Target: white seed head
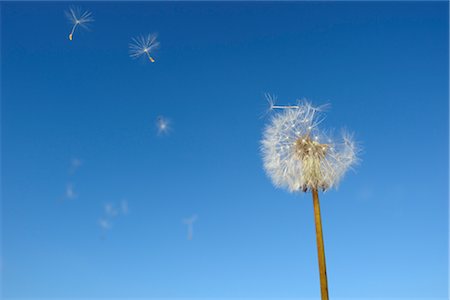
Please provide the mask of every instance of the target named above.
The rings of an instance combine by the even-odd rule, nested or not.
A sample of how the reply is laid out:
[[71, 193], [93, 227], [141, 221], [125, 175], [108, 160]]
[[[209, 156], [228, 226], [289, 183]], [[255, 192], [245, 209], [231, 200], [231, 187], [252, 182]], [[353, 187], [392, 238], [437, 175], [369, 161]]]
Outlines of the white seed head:
[[262, 141], [262, 152], [265, 171], [272, 180], [275, 186], [285, 188], [292, 192], [303, 191], [314, 188], [326, 190], [337, 186], [344, 173], [357, 161], [357, 149], [350, 135], [344, 133], [342, 142], [334, 142], [318, 129], [318, 124], [324, 119], [319, 116], [323, 110], [319, 107], [314, 107], [304, 100], [297, 108], [281, 110], [273, 116], [271, 122], [265, 129]]

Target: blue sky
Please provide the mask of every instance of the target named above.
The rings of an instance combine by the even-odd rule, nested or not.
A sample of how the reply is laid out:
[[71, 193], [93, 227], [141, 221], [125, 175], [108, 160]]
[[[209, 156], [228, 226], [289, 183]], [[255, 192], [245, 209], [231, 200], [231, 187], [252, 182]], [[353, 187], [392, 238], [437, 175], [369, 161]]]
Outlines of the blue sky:
[[[388, 2], [180, 3], [122, 2], [77, 4], [93, 13], [95, 20], [90, 31], [79, 29], [71, 43], [67, 37], [71, 28], [63, 14], [71, 3], [1, 3], [1, 28], [2, 232], [2, 294], [4, 298], [130, 298], [187, 297], [194, 298], [319, 298], [319, 281], [311, 194], [293, 194], [274, 188], [264, 172], [259, 148], [262, 131], [269, 118], [263, 116], [267, 106], [263, 93], [276, 93], [281, 104], [289, 104], [304, 96], [316, 104], [331, 104], [323, 127], [350, 129], [362, 146], [361, 164], [344, 178], [338, 190], [320, 194], [330, 296], [344, 298], [448, 297], [448, 2]], [[128, 44], [132, 37], [157, 31], [161, 45], [154, 64], [128, 58]], [[108, 203], [115, 205], [119, 215], [108, 218], [113, 227], [103, 231], [98, 224]], [[172, 120], [171, 134], [158, 137], [154, 123], [159, 115]], [[197, 213], [192, 241], [186, 238], [187, 229], [181, 220]], [[73, 200], [63, 196], [69, 183], [77, 194]], [[83, 162], [76, 172], [70, 172], [72, 158]], [[118, 209], [121, 201], [128, 203], [128, 214]]]

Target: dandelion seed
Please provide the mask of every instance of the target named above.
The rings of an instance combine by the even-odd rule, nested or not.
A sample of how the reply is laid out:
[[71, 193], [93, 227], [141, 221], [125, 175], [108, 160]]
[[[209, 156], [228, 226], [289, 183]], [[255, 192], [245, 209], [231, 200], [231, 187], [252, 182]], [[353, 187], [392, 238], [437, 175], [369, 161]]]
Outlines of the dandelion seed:
[[82, 161], [81, 160], [77, 158], [73, 158], [71, 161], [71, 163], [69, 173], [74, 174], [81, 165], [82, 165]]
[[281, 105], [276, 105], [277, 96], [273, 95], [267, 93], [266, 92], [265, 97], [269, 105], [269, 107], [268, 111], [272, 111], [276, 109], [291, 109], [295, 108], [296, 109], [300, 107], [297, 105], [289, 105], [285, 106]]
[[[343, 135], [342, 141], [334, 142], [318, 129], [318, 125], [324, 119], [320, 118], [321, 108], [314, 107], [306, 101], [295, 107], [287, 107], [272, 118], [271, 122], [265, 129], [262, 141], [262, 152], [265, 171], [272, 180], [275, 186], [286, 188], [292, 192], [306, 191], [311, 190], [313, 197], [315, 219], [322, 299], [328, 299], [328, 290], [326, 272], [324, 247], [318, 195], [318, 189], [326, 190], [337, 186], [339, 181], [348, 169], [357, 162], [357, 154], [358, 150], [351, 136], [347, 134]], [[324, 139], [328, 143], [323, 143]], [[289, 145], [294, 147], [284, 147]]]
[[268, 111], [272, 111], [274, 108], [277, 98], [275, 95], [272, 95], [268, 93], [267, 94], [266, 92], [265, 97], [269, 105]]
[[128, 202], [126, 200], [122, 200], [121, 205], [121, 212], [125, 215], [129, 213], [129, 209]]
[[133, 38], [131, 43], [129, 45], [129, 53], [130, 57], [136, 59], [146, 55], [150, 62], [154, 63], [155, 61], [152, 54], [155, 50], [159, 48], [160, 43], [157, 40], [157, 34], [148, 34], [147, 36], [143, 36], [143, 35]]
[[69, 183], [68, 185], [67, 183], [66, 190], [65, 194], [66, 198], [71, 199], [75, 199], [77, 196], [77, 194], [75, 193], [73, 184]]
[[170, 122], [171, 124], [170, 120], [162, 116], [158, 116], [160, 117], [157, 117], [156, 125], [158, 133], [158, 135], [168, 134], [171, 131]]
[[188, 229], [188, 233], [187, 238], [188, 240], [192, 240], [193, 236], [193, 224], [197, 219], [198, 218], [197, 215], [194, 215], [189, 218], [183, 220], [183, 223], [187, 225]]
[[118, 211], [112, 203], [108, 203], [104, 205], [105, 214], [109, 217], [114, 217], [118, 215]]
[[89, 28], [88, 27], [88, 23], [90, 23], [94, 21], [92, 14], [90, 11], [83, 11], [78, 7], [72, 7], [67, 11], [65, 12], [66, 16], [70, 22], [72, 24], [73, 24], [71, 31], [69, 35], [69, 40], [71, 41], [73, 40], [73, 36], [77, 27]]
[[106, 230], [107, 230], [111, 229], [112, 225], [110, 221], [102, 218], [103, 219], [100, 219], [98, 223], [101, 229]]

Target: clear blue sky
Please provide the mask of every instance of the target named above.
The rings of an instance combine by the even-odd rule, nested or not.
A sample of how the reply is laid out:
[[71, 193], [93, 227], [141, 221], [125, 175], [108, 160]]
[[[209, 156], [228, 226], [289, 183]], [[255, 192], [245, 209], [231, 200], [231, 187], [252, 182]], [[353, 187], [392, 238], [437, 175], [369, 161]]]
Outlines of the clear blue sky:
[[[67, 37], [71, 28], [63, 13], [71, 3], [1, 3], [2, 130], [2, 292], [4, 297], [65, 297], [146, 298], [171, 297], [244, 298], [319, 297], [319, 281], [311, 194], [293, 194], [275, 189], [263, 171], [259, 148], [262, 131], [269, 118], [260, 118], [267, 107], [263, 94], [269, 92], [276, 94], [283, 105], [305, 96], [316, 104], [331, 103], [324, 128], [349, 128], [363, 147], [362, 163], [345, 177], [338, 190], [320, 194], [321, 200], [330, 297], [447, 297], [448, 278], [448, 3], [444, 2], [235, 3], [79, 3], [82, 8], [92, 10], [95, 20], [90, 31], [79, 30], [71, 43]], [[157, 31], [161, 45], [154, 64], [128, 58], [128, 44], [132, 36]], [[129, 204], [129, 214], [115, 217], [111, 228], [104, 233], [98, 225], [106, 203], [119, 204], [124, 198]], [[154, 122], [159, 115], [172, 119], [172, 134], [157, 137]], [[182, 219], [198, 213], [191, 242]], [[72, 183], [78, 197], [62, 200], [68, 183]], [[74, 174], [69, 170], [71, 158], [82, 159], [82, 164]]]

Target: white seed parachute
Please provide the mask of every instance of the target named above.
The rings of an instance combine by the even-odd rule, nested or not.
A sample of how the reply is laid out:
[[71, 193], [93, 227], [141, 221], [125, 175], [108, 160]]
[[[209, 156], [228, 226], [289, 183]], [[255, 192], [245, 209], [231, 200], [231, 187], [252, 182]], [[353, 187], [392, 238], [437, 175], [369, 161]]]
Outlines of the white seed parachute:
[[148, 34], [147, 36], [143, 36], [143, 35], [133, 38], [129, 46], [129, 53], [130, 57], [136, 59], [143, 56], [146, 56], [150, 62], [154, 63], [155, 59], [153, 58], [152, 53], [157, 49], [158, 49], [160, 44], [157, 40], [157, 34]]
[[88, 23], [90, 23], [94, 21], [93, 17], [91, 12], [86, 10], [84, 11], [82, 10], [78, 7], [72, 7], [67, 11], [65, 12], [68, 19], [72, 25], [72, 28], [69, 35], [69, 40], [72, 42], [75, 31], [78, 27], [88, 28]]

